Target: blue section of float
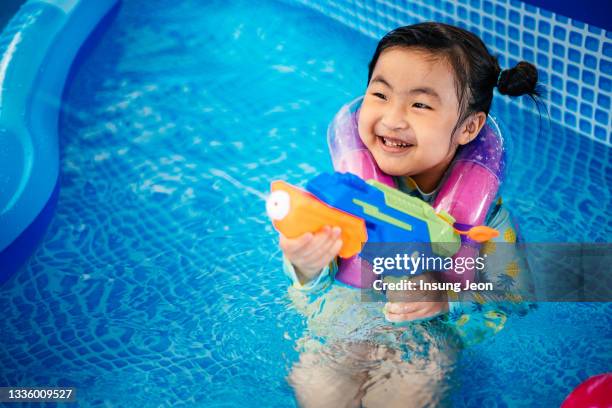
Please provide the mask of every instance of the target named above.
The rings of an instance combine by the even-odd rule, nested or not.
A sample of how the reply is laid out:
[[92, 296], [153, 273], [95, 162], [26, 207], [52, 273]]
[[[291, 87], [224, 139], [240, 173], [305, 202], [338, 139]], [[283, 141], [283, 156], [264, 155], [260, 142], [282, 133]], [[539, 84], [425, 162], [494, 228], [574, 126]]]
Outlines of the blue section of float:
[[[64, 87], [69, 70], [77, 52], [94, 28], [118, 1], [116, 0], [31, 0], [22, 6], [0, 35], [0, 255], [0, 282], [6, 281], [25, 261], [36, 245], [47, 225], [51, 217], [57, 196], [59, 168], [58, 121]], [[6, 254], [14, 253], [14, 259]]]
[[3, 265], [0, 269], [0, 285], [7, 281], [25, 262], [29, 257], [40, 241], [52, 218], [59, 194], [59, 179], [49, 199], [49, 200], [35, 219], [11, 244], [0, 253], [0, 265]]

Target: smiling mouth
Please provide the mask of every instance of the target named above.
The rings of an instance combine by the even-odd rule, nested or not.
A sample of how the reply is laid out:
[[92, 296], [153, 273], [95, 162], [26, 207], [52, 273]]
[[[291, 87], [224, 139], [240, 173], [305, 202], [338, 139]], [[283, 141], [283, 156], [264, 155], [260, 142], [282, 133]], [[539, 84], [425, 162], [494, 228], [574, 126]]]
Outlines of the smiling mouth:
[[377, 136], [378, 139], [380, 139], [381, 143], [385, 146], [394, 150], [400, 150], [408, 148], [414, 145], [409, 143], [408, 143], [395, 139], [388, 138], [381, 136]]

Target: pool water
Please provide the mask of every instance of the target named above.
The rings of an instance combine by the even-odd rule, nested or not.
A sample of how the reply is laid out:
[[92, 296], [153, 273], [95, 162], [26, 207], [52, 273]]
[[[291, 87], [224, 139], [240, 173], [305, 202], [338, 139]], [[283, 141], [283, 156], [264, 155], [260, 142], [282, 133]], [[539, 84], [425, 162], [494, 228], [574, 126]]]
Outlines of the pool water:
[[[301, 185], [319, 172], [331, 170], [325, 138], [326, 126], [341, 105], [364, 92], [368, 61], [377, 43], [309, 9], [283, 2], [266, 2], [254, 9], [249, 2], [125, 1], [114, 20], [75, 70], [64, 97], [60, 124], [61, 188], [57, 211], [44, 241], [26, 267], [0, 290], [0, 382], [4, 385], [75, 385], [80, 406], [189, 406], [224, 407], [245, 406], [294, 407], [294, 395], [284, 379], [298, 355], [294, 346], [306, 327], [287, 297], [276, 234], [266, 217], [263, 198], [272, 180], [282, 179]], [[545, 303], [525, 317], [510, 319], [503, 332], [465, 351], [459, 363], [462, 374], [455, 406], [558, 406], [568, 392], [588, 376], [609, 370], [612, 359], [612, 306], [608, 303]], [[526, 240], [534, 242], [612, 242], [610, 149], [548, 122], [544, 114], [538, 133], [538, 116], [518, 110], [503, 97], [496, 96], [493, 112], [505, 125], [513, 161], [502, 193]]]

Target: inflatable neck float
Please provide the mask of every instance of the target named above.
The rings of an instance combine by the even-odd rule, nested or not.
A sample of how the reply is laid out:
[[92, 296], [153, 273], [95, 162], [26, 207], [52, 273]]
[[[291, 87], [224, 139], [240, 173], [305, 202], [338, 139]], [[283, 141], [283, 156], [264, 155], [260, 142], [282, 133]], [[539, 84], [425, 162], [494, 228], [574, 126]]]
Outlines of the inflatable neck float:
[[[503, 139], [497, 124], [491, 116], [475, 139], [466, 145], [460, 146], [454, 159], [441, 182], [433, 206], [436, 212], [447, 212], [455, 219], [454, 228], [459, 231], [466, 231], [483, 223], [502, 181], [505, 165], [505, 155]], [[380, 170], [372, 155], [361, 140], [358, 131], [358, 117], [363, 97], [359, 97], [341, 108], [328, 128], [328, 144], [335, 171], [352, 173], [366, 180], [372, 179], [391, 187], [397, 187], [394, 178]], [[369, 286], [369, 279], [362, 280], [360, 256], [356, 255], [340, 261], [336, 279], [350, 286], [361, 288]], [[461, 247], [454, 257], [477, 257], [480, 245], [462, 233], [461, 238]], [[445, 274], [445, 281], [460, 282], [474, 279], [474, 269], [468, 269], [462, 273], [450, 272]]]

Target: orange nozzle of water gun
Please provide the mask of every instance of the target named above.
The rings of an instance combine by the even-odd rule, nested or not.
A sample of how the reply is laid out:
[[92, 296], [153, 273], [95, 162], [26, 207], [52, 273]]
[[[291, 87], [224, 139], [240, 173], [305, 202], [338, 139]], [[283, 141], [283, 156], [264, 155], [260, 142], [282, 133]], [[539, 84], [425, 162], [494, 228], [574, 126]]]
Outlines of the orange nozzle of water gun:
[[266, 202], [266, 209], [276, 229], [288, 238], [296, 238], [307, 232], [315, 233], [326, 226], [338, 226], [341, 230], [342, 247], [339, 253], [339, 257], [348, 258], [360, 252], [362, 244], [367, 241], [367, 230], [363, 219], [332, 207], [323, 202], [307, 191], [302, 190], [283, 181], [274, 181], [271, 185], [271, 193]]
[[455, 228], [446, 218], [439, 214], [437, 214], [438, 216], [450, 225], [457, 234], [462, 235], [467, 235], [469, 239], [470, 239], [479, 243], [482, 243], [499, 236], [499, 231], [490, 227], [481, 225], [482, 226], [475, 226], [466, 231], [462, 231]]
[[499, 236], [500, 233], [497, 230], [487, 226], [476, 226], [465, 232], [459, 232], [464, 233], [471, 239], [477, 242], [482, 243]]

